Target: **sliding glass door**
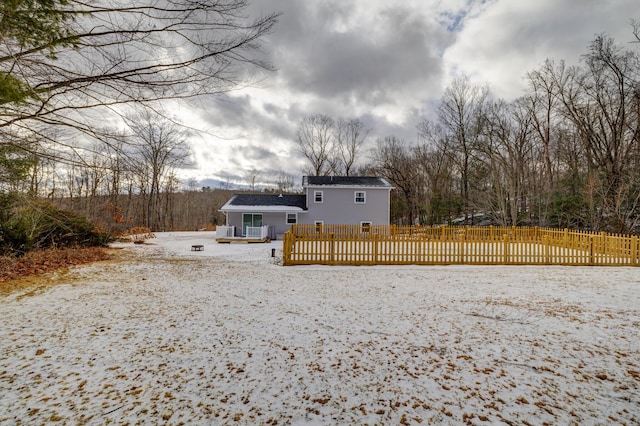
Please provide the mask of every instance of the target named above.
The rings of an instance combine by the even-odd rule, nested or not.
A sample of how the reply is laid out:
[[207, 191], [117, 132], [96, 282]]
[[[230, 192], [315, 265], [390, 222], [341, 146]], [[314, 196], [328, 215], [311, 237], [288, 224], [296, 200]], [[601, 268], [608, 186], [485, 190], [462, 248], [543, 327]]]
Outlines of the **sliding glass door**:
[[262, 221], [262, 214], [248, 213], [243, 213], [243, 226], [242, 235], [246, 237], [247, 233], [246, 228], [249, 227], [259, 227], [263, 226]]

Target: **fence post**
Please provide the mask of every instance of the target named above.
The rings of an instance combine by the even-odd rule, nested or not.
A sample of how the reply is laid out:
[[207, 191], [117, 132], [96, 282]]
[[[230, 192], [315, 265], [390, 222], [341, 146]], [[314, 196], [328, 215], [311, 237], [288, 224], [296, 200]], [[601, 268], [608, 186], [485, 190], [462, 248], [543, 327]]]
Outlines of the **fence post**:
[[284, 236], [283, 249], [283, 265], [285, 265], [286, 266], [290, 264], [291, 252], [291, 243], [290, 245], [291, 236], [290, 232], [285, 232]]
[[547, 264], [551, 264], [550, 253], [550, 240], [549, 235], [545, 235], [544, 238], [544, 263]]
[[594, 259], [594, 237], [595, 236], [591, 235], [589, 237], [589, 265], [593, 265], [595, 264]]
[[335, 234], [331, 233], [329, 237], [330, 251], [330, 258], [329, 260], [331, 265], [335, 265]]
[[630, 258], [631, 256], [630, 263], [631, 265], [636, 266], [638, 265], [638, 237], [636, 236], [632, 236], [631, 238], [630, 245], [631, 243], [630, 252]]
[[509, 254], [509, 237], [507, 233], [503, 234], [503, 264], [506, 265], [508, 264]]
[[371, 236], [371, 244], [373, 245], [372, 250], [372, 262], [374, 265], [378, 264], [378, 236], [379, 235], [375, 234]]

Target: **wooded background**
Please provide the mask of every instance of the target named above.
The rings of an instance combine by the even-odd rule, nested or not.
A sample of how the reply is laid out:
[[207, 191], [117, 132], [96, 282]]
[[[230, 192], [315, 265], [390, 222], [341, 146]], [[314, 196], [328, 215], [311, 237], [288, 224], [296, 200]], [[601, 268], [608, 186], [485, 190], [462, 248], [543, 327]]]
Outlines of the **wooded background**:
[[[495, 97], [488, 86], [460, 75], [446, 88], [433, 116], [426, 117], [415, 130], [416, 140], [405, 140], [393, 135], [370, 140], [374, 129], [367, 129], [359, 118], [312, 115], [301, 121], [294, 138], [300, 156], [306, 160], [305, 168], [271, 176], [256, 168], [244, 171], [246, 181], [212, 188], [178, 180], [179, 170], [191, 167], [194, 158], [189, 144], [190, 130], [173, 121], [165, 109], [168, 102], [223, 93], [249, 81], [255, 72], [274, 69], [260, 59], [260, 38], [273, 29], [279, 15], [271, 14], [252, 20], [243, 17], [246, 1], [228, 0], [212, 3], [175, 0], [169, 11], [144, 2], [125, 10], [108, 0], [88, 4], [72, 0], [36, 0], [29, 2], [3, 2], [0, 31], [0, 192], [20, 195], [23, 205], [30, 199], [47, 200], [63, 208], [79, 212], [110, 233], [139, 225], [158, 230], [198, 229], [225, 221], [217, 210], [231, 195], [232, 189], [283, 192], [299, 191], [302, 174], [327, 175], [382, 175], [392, 183], [392, 222], [396, 224], [467, 224], [524, 225], [633, 233], [638, 232], [640, 187], [640, 27], [632, 22], [629, 43], [618, 44], [607, 36], [596, 36], [576, 67], [549, 60], [533, 71], [522, 70], [528, 84], [526, 92], [512, 102]], [[155, 55], [157, 45], [176, 55]], [[20, 203], [6, 207], [18, 212]]]

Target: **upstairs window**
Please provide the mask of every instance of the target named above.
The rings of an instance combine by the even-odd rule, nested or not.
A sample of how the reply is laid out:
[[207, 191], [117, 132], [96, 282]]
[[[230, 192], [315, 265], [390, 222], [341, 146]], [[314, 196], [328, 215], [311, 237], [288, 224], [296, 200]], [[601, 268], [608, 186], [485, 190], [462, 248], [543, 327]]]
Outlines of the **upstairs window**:
[[314, 203], [323, 203], [323, 191], [314, 191]]
[[354, 197], [355, 203], [364, 204], [366, 201], [366, 192], [364, 191], [355, 191]]
[[286, 216], [286, 223], [289, 225], [296, 224], [297, 222], [297, 213], [287, 213]]

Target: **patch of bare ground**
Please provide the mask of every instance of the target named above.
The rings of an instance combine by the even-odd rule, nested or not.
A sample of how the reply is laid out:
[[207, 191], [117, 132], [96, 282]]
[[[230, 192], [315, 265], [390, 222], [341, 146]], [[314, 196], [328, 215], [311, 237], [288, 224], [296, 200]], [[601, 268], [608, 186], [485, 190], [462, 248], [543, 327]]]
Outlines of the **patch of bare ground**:
[[32, 279], [47, 273], [59, 270], [65, 270], [72, 266], [113, 259], [115, 250], [96, 247], [76, 248], [54, 249], [34, 251], [21, 257], [0, 256], [0, 294], [6, 295], [20, 288], [33, 284]]

